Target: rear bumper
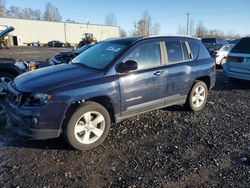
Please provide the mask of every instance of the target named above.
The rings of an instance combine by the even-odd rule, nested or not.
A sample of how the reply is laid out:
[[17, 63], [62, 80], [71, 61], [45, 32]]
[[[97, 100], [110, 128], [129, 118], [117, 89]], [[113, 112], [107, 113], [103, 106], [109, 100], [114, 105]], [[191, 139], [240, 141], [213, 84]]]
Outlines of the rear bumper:
[[32, 139], [46, 139], [59, 137], [61, 131], [60, 130], [50, 129], [43, 129], [35, 128], [35, 125], [32, 125], [32, 124], [29, 118], [26, 118], [16, 114], [11, 111], [7, 108], [7, 114], [9, 121], [10, 125], [12, 125], [12, 131], [17, 133], [23, 136], [28, 137]]
[[250, 74], [241, 73], [237, 72], [232, 72], [228, 70], [227, 66], [224, 66], [223, 69], [223, 73], [225, 76], [235, 78], [245, 80], [249, 80], [250, 82]]

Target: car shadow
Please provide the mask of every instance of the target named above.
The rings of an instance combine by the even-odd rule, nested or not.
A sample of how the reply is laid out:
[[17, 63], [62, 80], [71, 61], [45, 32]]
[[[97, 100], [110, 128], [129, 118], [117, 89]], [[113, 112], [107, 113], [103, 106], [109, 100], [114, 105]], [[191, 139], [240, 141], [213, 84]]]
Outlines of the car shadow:
[[176, 105], [172, 106], [166, 107], [160, 110], [164, 110], [174, 112], [178, 112], [187, 111], [187, 110], [184, 105]]
[[67, 144], [64, 139], [63, 136], [58, 137], [58, 138], [43, 140], [35, 140], [26, 138], [19, 135], [18, 134], [11, 131], [10, 128], [8, 128], [4, 130], [1, 131], [5, 133], [1, 135], [1, 139], [0, 139], [2, 147], [6, 147], [25, 148], [35, 149], [48, 150], [75, 150]]

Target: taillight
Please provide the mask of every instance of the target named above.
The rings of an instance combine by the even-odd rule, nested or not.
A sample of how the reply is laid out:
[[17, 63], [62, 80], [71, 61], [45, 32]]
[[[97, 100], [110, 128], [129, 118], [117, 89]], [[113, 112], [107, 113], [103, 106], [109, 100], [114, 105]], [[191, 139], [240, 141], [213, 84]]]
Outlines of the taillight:
[[228, 56], [227, 59], [227, 61], [232, 62], [236, 62], [240, 63], [244, 61], [244, 57], [238, 57], [232, 56]]

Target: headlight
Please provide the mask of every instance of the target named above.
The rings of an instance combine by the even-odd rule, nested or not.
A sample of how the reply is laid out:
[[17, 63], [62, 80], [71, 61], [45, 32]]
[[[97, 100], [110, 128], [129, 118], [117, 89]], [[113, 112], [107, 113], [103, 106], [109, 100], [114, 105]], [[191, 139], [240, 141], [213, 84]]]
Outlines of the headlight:
[[32, 93], [34, 94], [29, 94], [25, 96], [25, 100], [24, 105], [27, 106], [34, 106], [43, 105], [49, 103], [51, 101], [52, 95], [40, 93]]

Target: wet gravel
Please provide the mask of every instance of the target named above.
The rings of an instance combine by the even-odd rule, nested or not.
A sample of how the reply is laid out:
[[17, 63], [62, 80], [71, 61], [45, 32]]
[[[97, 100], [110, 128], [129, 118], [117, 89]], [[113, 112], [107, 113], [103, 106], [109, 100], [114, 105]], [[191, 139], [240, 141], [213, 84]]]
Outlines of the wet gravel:
[[[143, 114], [127, 120], [113, 126], [108, 138], [103, 144], [92, 150], [82, 152], [73, 150], [65, 144], [62, 138], [43, 141], [27, 140], [16, 135], [9, 130], [0, 130], [0, 187], [35, 187], [58, 187], [62, 186], [71, 187], [248, 187], [250, 182], [250, 82], [241, 82], [231, 83], [219, 70], [216, 86], [210, 93], [207, 105], [201, 112], [194, 113], [186, 111], [182, 106], [176, 106]], [[4, 123], [3, 118], [0, 123]]]

